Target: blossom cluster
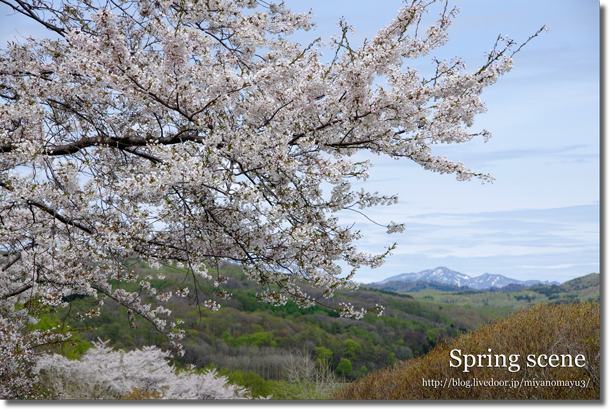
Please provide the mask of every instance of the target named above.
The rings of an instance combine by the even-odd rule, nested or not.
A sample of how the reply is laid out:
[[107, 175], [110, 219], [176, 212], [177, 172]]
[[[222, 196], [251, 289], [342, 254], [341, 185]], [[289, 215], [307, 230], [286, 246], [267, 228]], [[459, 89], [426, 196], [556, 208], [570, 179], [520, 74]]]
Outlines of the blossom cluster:
[[39, 379], [32, 370], [41, 354], [35, 352], [35, 347], [42, 345], [47, 345], [68, 340], [69, 334], [56, 333], [53, 329], [46, 331], [35, 331], [23, 336], [23, 330], [24, 322], [15, 318], [10, 318], [0, 304], [0, 311], [4, 314], [0, 314], [0, 399], [31, 399], [43, 397], [34, 389]]

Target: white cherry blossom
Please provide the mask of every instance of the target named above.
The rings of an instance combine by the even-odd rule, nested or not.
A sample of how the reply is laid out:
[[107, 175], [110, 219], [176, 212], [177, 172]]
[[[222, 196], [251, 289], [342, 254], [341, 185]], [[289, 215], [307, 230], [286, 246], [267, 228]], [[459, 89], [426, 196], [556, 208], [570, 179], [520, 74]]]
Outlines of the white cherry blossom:
[[[423, 79], [408, 61], [425, 56], [448, 41], [447, 29], [458, 10], [417, 0], [405, 4], [391, 21], [361, 47], [352, 47], [348, 40], [350, 26], [341, 21], [341, 34], [328, 42], [335, 54], [330, 63], [322, 62], [319, 42], [305, 46], [291, 42], [286, 36], [296, 31], [312, 29], [311, 13], [293, 13], [282, 4], [251, 0], [59, 1], [0, 0], [48, 29], [57, 39], [29, 39], [5, 45], [0, 54], [0, 250], [0, 305], [13, 321], [30, 319], [8, 307], [34, 298], [49, 306], [63, 306], [68, 295], [79, 294], [112, 299], [165, 333], [170, 344], [178, 349], [181, 332], [166, 323], [167, 310], [151, 310], [141, 293], [167, 302], [173, 294], [159, 292], [129, 267], [129, 260], [143, 260], [158, 270], [163, 264], [181, 267], [195, 280], [212, 280], [219, 289], [224, 281], [213, 272], [225, 260], [241, 265], [248, 277], [267, 289], [258, 298], [278, 305], [292, 299], [303, 308], [323, 301], [338, 290], [358, 288], [352, 279], [359, 267], [379, 267], [395, 246], [390, 243], [383, 254], [366, 254], [357, 249], [360, 233], [340, 223], [336, 212], [395, 203], [397, 198], [351, 189], [350, 179], [366, 180], [371, 163], [353, 161], [354, 153], [361, 151], [412, 161], [433, 172], [454, 174], [458, 180], [493, 181], [491, 176], [471, 171], [463, 163], [433, 155], [434, 144], [459, 143], [492, 136], [487, 130], [471, 130], [476, 115], [486, 111], [480, 93], [513, 67], [514, 41], [500, 36], [484, 65], [469, 73], [461, 60], [436, 62], [436, 75]], [[230, 293], [220, 290], [210, 295], [179, 288], [174, 293], [215, 311]], [[142, 293], [113, 288], [108, 281], [140, 282]], [[431, 8], [441, 14], [437, 22], [427, 29], [420, 27], [423, 14]], [[343, 304], [340, 315], [359, 318], [366, 312]], [[324, 292], [318, 300], [302, 289], [303, 280]], [[387, 225], [388, 233], [401, 232], [398, 220]], [[338, 264], [342, 262], [350, 266], [346, 276]], [[330, 195], [324, 195], [323, 186], [330, 186]], [[99, 306], [86, 314], [99, 315]]]

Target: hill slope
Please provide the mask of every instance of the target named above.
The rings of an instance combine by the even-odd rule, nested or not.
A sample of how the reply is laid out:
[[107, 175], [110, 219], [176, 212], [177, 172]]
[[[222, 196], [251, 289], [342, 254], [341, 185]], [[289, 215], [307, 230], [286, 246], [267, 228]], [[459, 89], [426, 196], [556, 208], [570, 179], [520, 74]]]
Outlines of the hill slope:
[[[590, 302], [565, 305], [540, 305], [520, 312], [506, 319], [489, 324], [472, 333], [461, 336], [449, 344], [439, 346], [424, 357], [409, 360], [371, 374], [350, 384], [333, 396], [337, 399], [600, 399], [600, 312], [599, 303]], [[565, 357], [564, 367], [540, 367], [553, 361], [538, 358], [542, 355], [570, 355], [573, 360], [570, 367], [569, 359]], [[495, 356], [489, 362], [486, 357], [490, 350], [495, 355], [507, 356], [506, 368], [494, 362]], [[466, 354], [476, 360], [476, 355], [484, 355], [481, 366], [466, 367]], [[496, 384], [484, 385], [480, 382], [493, 380]], [[584, 363], [576, 360], [580, 353], [584, 358]], [[534, 365], [530, 365], [530, 355], [534, 356]], [[569, 385], [561, 384], [567, 381], [576, 382]]]
[[[354, 379], [367, 373], [405, 359], [426, 354], [437, 343], [449, 340], [495, 319], [498, 315], [460, 306], [443, 306], [428, 300], [416, 300], [410, 295], [364, 287], [354, 292], [342, 292], [326, 302], [332, 307], [342, 302], [350, 302], [357, 308], [380, 304], [386, 308], [381, 318], [369, 313], [360, 321], [340, 318], [334, 310], [317, 306], [301, 310], [292, 301], [281, 307], [275, 307], [256, 301], [256, 293], [262, 289], [246, 278], [244, 273], [235, 265], [226, 264], [219, 273], [228, 279], [226, 287], [234, 296], [228, 300], [217, 300], [224, 306], [218, 311], [198, 310], [188, 298], [172, 298], [168, 306], [172, 311], [171, 318], [183, 319], [186, 336], [184, 341], [185, 355], [177, 360], [180, 365], [191, 364], [201, 368], [211, 365], [232, 370], [252, 371], [267, 379], [282, 379], [283, 367], [294, 349], [304, 350], [314, 359], [323, 359], [334, 371], [343, 359], [349, 359], [353, 371], [343, 374], [348, 379]], [[167, 341], [144, 321], [136, 328], [130, 328], [124, 308], [109, 300], [104, 303], [101, 316], [81, 322], [74, 319], [75, 314], [91, 309], [93, 299], [74, 297], [69, 308], [60, 309], [39, 322], [38, 328], [60, 327], [61, 321], [75, 329], [83, 342], [108, 339], [115, 348], [130, 350], [153, 344], [166, 349]], [[161, 292], [175, 291], [179, 287], [188, 286], [190, 295], [196, 293], [192, 284], [184, 281], [185, 272], [179, 269], [166, 267], [159, 271], [152, 271], [143, 263], [138, 262], [131, 267], [140, 276], [163, 274], [165, 279], [151, 279], [152, 286]], [[204, 290], [213, 295], [212, 283], [201, 280], [198, 289], [199, 293]], [[136, 291], [139, 285], [135, 283], [123, 288]], [[152, 300], [154, 308], [159, 302]], [[81, 352], [86, 346], [81, 345]]]

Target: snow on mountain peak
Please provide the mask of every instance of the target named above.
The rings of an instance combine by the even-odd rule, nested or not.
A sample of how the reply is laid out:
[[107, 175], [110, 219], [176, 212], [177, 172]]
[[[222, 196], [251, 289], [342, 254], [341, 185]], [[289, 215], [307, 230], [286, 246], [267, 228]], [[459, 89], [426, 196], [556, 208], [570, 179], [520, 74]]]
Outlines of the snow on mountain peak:
[[522, 281], [495, 274], [486, 273], [477, 277], [471, 277], [465, 274], [453, 271], [445, 267], [438, 267], [434, 269], [426, 270], [416, 273], [406, 273], [390, 277], [379, 283], [384, 283], [392, 281], [414, 281], [418, 280], [433, 281], [460, 286], [466, 286], [474, 289], [481, 290], [496, 287], [503, 287], [510, 284], [517, 284], [529, 286], [539, 283], [548, 284], [561, 284], [556, 282], [549, 283], [548, 281], [542, 282], [538, 280], [532, 280]]

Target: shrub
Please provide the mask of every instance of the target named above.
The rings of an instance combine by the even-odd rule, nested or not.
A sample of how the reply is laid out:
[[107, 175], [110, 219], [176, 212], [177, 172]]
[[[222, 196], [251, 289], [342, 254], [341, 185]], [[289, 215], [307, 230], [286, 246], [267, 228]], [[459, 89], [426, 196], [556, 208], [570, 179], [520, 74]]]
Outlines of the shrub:
[[272, 399], [294, 399], [299, 400], [328, 399], [342, 384], [328, 366], [324, 367], [317, 365], [309, 354], [303, 351], [296, 351], [295, 355], [291, 355], [291, 365], [285, 368], [287, 381], [273, 382]]
[[[600, 399], [600, 318], [599, 303], [578, 303], [565, 305], [541, 305], [523, 310], [508, 318], [488, 324], [474, 332], [460, 337], [449, 344], [440, 344], [426, 356], [405, 361], [362, 378], [345, 387], [334, 395], [333, 399]], [[464, 366], [451, 367], [450, 362], [457, 364], [450, 356], [451, 351], [460, 349], [461, 354], [483, 355], [490, 354], [518, 355], [519, 370], [515, 366], [512, 372], [506, 367], [495, 367], [495, 357], [490, 364], [484, 357], [481, 367], [471, 367], [466, 373]], [[541, 367], [536, 364], [529, 366], [526, 357], [532, 354], [536, 356], [557, 354], [584, 355], [586, 364], [582, 367]], [[493, 380], [497, 386], [482, 386], [480, 382]], [[564, 381], [577, 381], [583, 384], [560, 386]], [[525, 381], [537, 381], [539, 386], [528, 385]], [[441, 382], [436, 386], [429, 381]]]

